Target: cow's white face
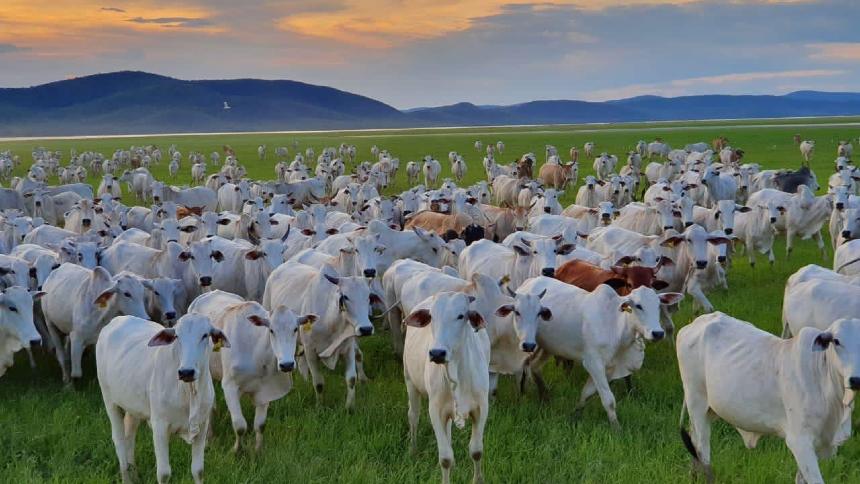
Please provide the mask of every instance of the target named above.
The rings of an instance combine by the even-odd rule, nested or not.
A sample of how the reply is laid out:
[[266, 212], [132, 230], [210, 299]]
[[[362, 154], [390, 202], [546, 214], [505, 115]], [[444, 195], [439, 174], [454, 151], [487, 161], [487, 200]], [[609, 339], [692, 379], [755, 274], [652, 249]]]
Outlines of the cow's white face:
[[100, 251], [98, 244], [94, 242], [87, 242], [75, 241], [71, 239], [66, 239], [61, 245], [60, 250], [63, 254], [66, 261], [71, 262], [91, 270], [95, 268], [98, 264], [98, 255]]
[[734, 224], [735, 213], [739, 212], [743, 213], [751, 211], [748, 207], [738, 205], [732, 200], [721, 200], [717, 202], [717, 209], [714, 214], [719, 223], [719, 227], [728, 235], [731, 235], [734, 229], [735, 222]]
[[856, 391], [860, 390], [860, 319], [853, 319], [843, 318], [834, 322], [828, 329], [817, 336], [814, 341], [814, 350], [831, 349], [836, 358], [830, 359], [831, 363], [842, 377], [845, 389]]
[[150, 183], [150, 187], [152, 194], [153, 201], [159, 203], [163, 197], [164, 187], [164, 183], [159, 181], [154, 181]]
[[852, 240], [860, 237], [860, 209], [854, 208], [850, 208], [843, 211], [843, 223], [841, 233], [842, 238], [848, 240]]
[[338, 288], [338, 303], [341, 314], [354, 328], [356, 336], [368, 336], [373, 334], [374, 328], [369, 319], [371, 301], [378, 305], [382, 304], [380, 297], [371, 293], [367, 279], [363, 277], [333, 277], [326, 275], [325, 277]]
[[143, 280], [142, 283], [152, 294], [153, 305], [160, 311], [165, 323], [169, 326], [174, 322], [179, 315], [174, 303], [178, 297], [184, 299], [184, 286], [181, 280], [170, 278], [159, 277], [159, 278]]
[[208, 317], [200, 314], [193, 313], [182, 316], [174, 327], [161, 330], [150, 339], [148, 346], [179, 345], [179, 365], [177, 369], [177, 376], [179, 380], [188, 383], [195, 382], [203, 374], [208, 371], [209, 357], [215, 343], [229, 348], [229, 341], [219, 329], [213, 327]]
[[295, 367], [295, 353], [300, 327], [306, 324], [311, 324], [317, 320], [317, 316], [313, 314], [297, 317], [290, 309], [283, 305], [279, 305], [268, 315], [264, 309], [260, 307], [258, 313], [247, 317], [249, 322], [257, 326], [264, 327], [268, 330], [270, 347], [276, 359], [279, 372], [291, 372]]
[[451, 292], [442, 292], [433, 297], [430, 309], [418, 309], [408, 316], [405, 321], [407, 325], [417, 327], [424, 327], [432, 322], [431, 329], [433, 340], [427, 355], [432, 363], [445, 364], [449, 362], [452, 355], [458, 352], [469, 331], [477, 331], [485, 327], [484, 320], [478, 312], [470, 309], [471, 298], [463, 293]]
[[426, 264], [436, 267], [441, 265], [445, 243], [436, 233], [427, 231], [416, 227], [412, 229], [417, 236], [421, 248], [416, 253], [415, 259]]
[[31, 293], [26, 287], [12, 286], [0, 293], [0, 327], [18, 339], [19, 343], [26, 349], [41, 343], [41, 336], [35, 327], [33, 320], [33, 301], [45, 294], [41, 292]]
[[223, 255], [220, 251], [212, 250], [210, 240], [202, 240], [190, 244], [186, 250], [180, 253], [178, 257], [180, 261], [190, 263], [193, 272], [199, 283], [204, 289], [208, 289], [212, 283], [212, 278], [214, 271], [214, 264], [220, 262], [224, 259]]
[[161, 222], [154, 224], [154, 229], [161, 230], [162, 232], [162, 240], [165, 242], [179, 242], [181, 229], [180, 226], [179, 221], [174, 218], [164, 218]]
[[379, 234], [357, 237], [352, 240], [355, 251], [355, 263], [356, 274], [369, 278], [376, 277], [378, 268], [380, 263], [379, 256], [383, 254], [386, 249], [379, 241]]
[[620, 311], [626, 314], [627, 321], [633, 326], [634, 331], [649, 341], [657, 341], [663, 338], [665, 333], [660, 324], [660, 304], [670, 305], [679, 302], [684, 296], [679, 293], [669, 293], [657, 294], [654, 289], [643, 286], [633, 290], [628, 296], [621, 298]]
[[599, 218], [605, 225], [609, 224], [616, 214], [616, 210], [613, 203], [609, 201], [599, 202], [597, 207]]
[[547, 290], [539, 294], [526, 294], [518, 293], [514, 294], [511, 303], [500, 306], [496, 311], [496, 316], [505, 317], [513, 314], [514, 326], [522, 351], [529, 353], [534, 352], [537, 346], [536, 341], [536, 336], [539, 324], [539, 320], [549, 321], [552, 317], [552, 313], [548, 308], [541, 306], [541, 299]]
[[111, 290], [114, 294], [113, 298], [116, 310], [121, 314], [135, 316], [145, 319], [149, 319], [145, 306], [144, 293], [144, 287], [140, 280], [133, 276], [125, 274], [121, 274], [113, 277], [113, 287]]
[[693, 216], [693, 211], [695, 204], [692, 199], [684, 194], [682, 194], [675, 203], [675, 207], [679, 210], [682, 223], [685, 228], [694, 225]]

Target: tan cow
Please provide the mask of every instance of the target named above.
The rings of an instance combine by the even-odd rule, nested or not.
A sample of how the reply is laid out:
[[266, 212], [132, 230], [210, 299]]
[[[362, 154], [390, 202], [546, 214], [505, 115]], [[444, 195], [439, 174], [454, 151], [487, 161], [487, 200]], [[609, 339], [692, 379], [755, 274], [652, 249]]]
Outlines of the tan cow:
[[538, 177], [546, 186], [552, 187], [558, 190], [563, 190], [570, 181], [572, 180], [575, 185], [578, 172], [578, 166], [574, 161], [563, 165], [545, 164], [541, 167]]

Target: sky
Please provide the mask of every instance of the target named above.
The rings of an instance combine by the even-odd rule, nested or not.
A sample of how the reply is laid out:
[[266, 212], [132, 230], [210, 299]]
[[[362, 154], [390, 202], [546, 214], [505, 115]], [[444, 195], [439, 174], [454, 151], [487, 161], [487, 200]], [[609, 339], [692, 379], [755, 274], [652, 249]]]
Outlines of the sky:
[[140, 70], [186, 79], [242, 78], [289, 79], [331, 86], [375, 98], [399, 108], [442, 105], [465, 101], [477, 104], [509, 104], [539, 99], [607, 100], [649, 94], [667, 96], [698, 94], [780, 94], [796, 90], [860, 91], [860, 0], [547, 0], [285, 0], [0, 0], [0, 87], [21, 87], [101, 72]]

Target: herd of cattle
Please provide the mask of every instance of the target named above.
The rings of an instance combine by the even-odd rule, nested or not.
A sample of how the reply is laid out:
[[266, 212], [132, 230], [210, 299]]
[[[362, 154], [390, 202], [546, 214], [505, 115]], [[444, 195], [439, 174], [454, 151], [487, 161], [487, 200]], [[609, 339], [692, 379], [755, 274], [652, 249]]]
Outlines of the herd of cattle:
[[[678, 332], [676, 346], [685, 395], [681, 426], [687, 413], [692, 431], [682, 430], [683, 441], [698, 467], [710, 479], [709, 410], [734, 425], [751, 448], [764, 433], [783, 437], [798, 462], [798, 482], [823, 482], [817, 464], [850, 435], [853, 392], [860, 389], [860, 318], [860, 174], [851, 163], [851, 143], [843, 142], [825, 188], [806, 164], [797, 170], [763, 170], [720, 138], [674, 150], [662, 141], [639, 142], [623, 163], [587, 142], [582, 152], [593, 159], [594, 173], [579, 183], [579, 148], [572, 148], [566, 163], [555, 147], [547, 145], [542, 165], [531, 152], [508, 164], [498, 163], [505, 145], [477, 143], [487, 181], [460, 187], [468, 168], [462, 153], [448, 153], [453, 179], [441, 179], [442, 164], [431, 156], [404, 164], [411, 188], [395, 196], [380, 195], [398, 175], [399, 159], [373, 146], [373, 162], [356, 162], [356, 147], [345, 144], [316, 153], [310, 148], [287, 161], [287, 148], [276, 149], [275, 181], [250, 181], [229, 145], [209, 156], [188, 154], [194, 187], [176, 187], [155, 179], [149, 169], [162, 161], [162, 151], [153, 145], [116, 151], [113, 156], [73, 151], [65, 167], [60, 152], [36, 148], [26, 177], [10, 177], [21, 157], [0, 152], [0, 172], [11, 184], [0, 193], [3, 215], [0, 254], [0, 377], [13, 363], [16, 351], [41, 349], [55, 353], [65, 383], [82, 376], [82, 353], [94, 344], [97, 373], [124, 482], [129, 480], [137, 425], [146, 419], [152, 427], [159, 483], [170, 477], [168, 437], [177, 433], [192, 446], [192, 476], [201, 481], [204, 452], [215, 395], [212, 379], [220, 381], [239, 449], [248, 426], [238, 401], [244, 394], [254, 401], [255, 447], [261, 449], [268, 406], [291, 391], [293, 369], [311, 377], [318, 399], [324, 390], [323, 371], [343, 362], [347, 408], [354, 407], [356, 381], [366, 381], [360, 341], [382, 323], [389, 330], [394, 351], [402, 357], [408, 401], [409, 436], [414, 450], [423, 397], [429, 400], [429, 416], [437, 441], [443, 482], [449, 482], [453, 459], [451, 427], [471, 422], [470, 452], [476, 481], [482, 481], [483, 432], [499, 375], [514, 375], [523, 386], [533, 380], [542, 396], [548, 392], [540, 371], [549, 360], [580, 362], [589, 375], [576, 408], [597, 393], [612, 426], [619, 427], [610, 381], [628, 378], [643, 365], [647, 345], [673, 335], [672, 315], [686, 293], [704, 314]], [[821, 232], [826, 223], [835, 251], [834, 270], [810, 264], [786, 281], [783, 340], [714, 309], [706, 293], [727, 286], [734, 248], [745, 251], [751, 266], [761, 252], [774, 264], [774, 238], [785, 235], [789, 255], [796, 239], [814, 239], [824, 256], [827, 252]], [[184, 156], [172, 145], [167, 152], [170, 176], [176, 178]], [[815, 143], [796, 139], [805, 161], [811, 160]], [[559, 197], [578, 186], [574, 204], [563, 207]], [[103, 177], [96, 191], [86, 183], [88, 172]], [[133, 196], [151, 206], [124, 206]]]

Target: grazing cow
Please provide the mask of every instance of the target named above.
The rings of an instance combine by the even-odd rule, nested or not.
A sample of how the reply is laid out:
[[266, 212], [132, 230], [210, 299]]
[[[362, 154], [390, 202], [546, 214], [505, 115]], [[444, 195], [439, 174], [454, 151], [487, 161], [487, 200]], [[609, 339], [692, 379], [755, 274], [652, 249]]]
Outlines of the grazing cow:
[[22, 349], [29, 351], [31, 347], [41, 345], [42, 337], [34, 325], [33, 312], [33, 303], [46, 293], [40, 292], [30, 292], [26, 287], [12, 286], [0, 292], [0, 378], [4, 375], [6, 371], [14, 362], [14, 353]]
[[142, 201], [148, 199], [151, 193], [151, 185], [155, 180], [151, 173], [145, 168], [137, 168], [133, 170], [126, 170], [121, 176], [119, 180], [126, 183], [130, 191], [134, 193], [138, 200]]
[[544, 164], [540, 169], [538, 177], [545, 186], [549, 186], [559, 190], [564, 190], [567, 185], [571, 184], [575, 185], [578, 177], [578, 165], [575, 161], [570, 163], [557, 165], [551, 164]]
[[341, 277], [334, 275], [331, 268], [318, 269], [298, 262], [287, 262], [275, 269], [269, 277], [263, 297], [263, 306], [271, 311], [283, 303], [296, 314], [315, 314], [319, 319], [309, 328], [301, 328], [300, 335], [306, 362], [311, 374], [318, 403], [321, 401], [324, 382], [320, 363], [334, 370], [340, 356], [344, 358], [347, 389], [346, 408], [354, 408], [357, 363], [360, 353], [356, 337], [372, 335], [374, 329], [369, 319], [371, 303], [381, 305], [382, 301], [378, 295], [371, 292], [367, 280], [363, 277]]
[[266, 419], [269, 403], [285, 396], [292, 387], [291, 373], [295, 367], [295, 356], [299, 328], [304, 325], [311, 325], [317, 318], [312, 314], [298, 317], [284, 305], [278, 305], [270, 314], [259, 303], [247, 301], [234, 294], [216, 290], [199, 296], [189, 307], [189, 312], [202, 314], [210, 318], [212, 325], [222, 331], [231, 343], [231, 347], [223, 349], [219, 354], [212, 354], [210, 365], [213, 378], [220, 381], [231, 417], [236, 438], [233, 451], [239, 451], [242, 436], [247, 429], [247, 423], [242, 413], [240, 399], [241, 395], [250, 395], [255, 405], [254, 429], [256, 436], [255, 448], [258, 452], [262, 445], [262, 434]]
[[[62, 372], [64, 382], [70, 382], [70, 378], [80, 378], [82, 374], [81, 360], [83, 352], [86, 347], [95, 343], [100, 331], [110, 318], [118, 314], [132, 315], [148, 319], [144, 304], [144, 287], [140, 280], [128, 274], [119, 275], [112, 277], [102, 266], [91, 270], [69, 263], [65, 263], [51, 273], [43, 285], [46, 295], [42, 301], [42, 311]], [[65, 352], [66, 343], [61, 339], [61, 335], [68, 335], [71, 365], [71, 373]]]
[[681, 165], [678, 161], [670, 159], [663, 163], [651, 162], [645, 168], [645, 176], [649, 183], [654, 184], [662, 179], [667, 180], [672, 180], [680, 171]]
[[96, 344], [96, 358], [98, 377], [104, 403], [111, 424], [112, 436], [123, 482], [131, 482], [129, 466], [134, 464], [134, 452], [137, 428], [142, 420], [149, 420], [154, 442], [158, 483], [168, 482], [171, 472], [169, 461], [169, 436], [178, 434], [191, 445], [191, 470], [195, 483], [202, 483], [206, 439], [215, 397], [209, 366], [210, 355], [213, 350], [222, 347], [229, 348], [230, 342], [219, 329], [213, 327], [207, 317], [197, 314], [190, 314], [182, 317], [174, 328], [164, 328], [156, 323], [132, 316], [118, 316], [105, 327]]
[[649, 159], [653, 158], [655, 155], [659, 158], [663, 158], [667, 157], [671, 149], [669, 145], [658, 138], [652, 142], [647, 145], [647, 150]]
[[619, 428], [615, 407], [615, 399], [609, 386], [609, 382], [629, 375], [640, 368], [644, 357], [644, 345], [637, 340], [658, 341], [666, 335], [660, 324], [660, 304], [676, 304], [683, 296], [677, 293], [658, 294], [651, 288], [639, 287], [626, 296], [618, 296], [611, 287], [601, 284], [592, 292], [546, 277], [528, 279], [518, 291], [530, 293], [546, 292], [540, 302], [554, 314], [552, 320], [538, 324], [537, 343], [541, 349], [528, 367], [543, 397], [548, 393], [540, 371], [551, 355], [582, 362], [590, 377], [581, 394], [576, 410], [582, 409], [588, 398], [597, 392], [613, 428]]
[[555, 278], [561, 281], [575, 286], [590, 292], [595, 290], [601, 284], [609, 285], [621, 296], [629, 295], [631, 291], [639, 287], [649, 287], [659, 290], [665, 289], [669, 284], [657, 278], [657, 274], [663, 264], [659, 264], [655, 267], [613, 265], [609, 271], [598, 266], [582, 260], [571, 260], [561, 265], [556, 272]]
[[[681, 413], [682, 437], [685, 446], [692, 456], [695, 467], [704, 472], [709, 481], [713, 480], [710, 451], [710, 420], [716, 415], [738, 430], [748, 448], [754, 448], [762, 435], [776, 435], [784, 438], [798, 465], [796, 482], [823, 483], [817, 460], [832, 456], [840, 444], [849, 437], [853, 394], [860, 387], [860, 356], [857, 349], [860, 342], [860, 320], [837, 320], [824, 331], [811, 328], [802, 329], [794, 339], [782, 340], [748, 323], [718, 312], [701, 316], [680, 330], [675, 344], [685, 394]], [[691, 433], [682, 428], [686, 414], [690, 419]]]
[[231, 183], [227, 183], [220, 187], [217, 192], [217, 207], [221, 210], [226, 210], [237, 214], [242, 212], [242, 208], [245, 202], [249, 200], [250, 196], [250, 185], [244, 180], [237, 184]]
[[718, 200], [711, 209], [697, 206], [693, 207], [693, 221], [703, 227], [706, 231], [711, 232], [717, 230], [723, 230], [727, 235], [731, 235], [734, 230], [735, 220], [735, 213], [747, 213], [751, 211], [749, 207], [738, 205], [732, 200]]
[[[804, 166], [796, 171], [780, 171], [772, 175], [772, 182], [778, 190], [788, 193], [796, 193], [799, 185], [805, 185], [813, 191], [818, 191], [820, 187], [817, 181], [815, 174], [811, 171], [809, 167]], [[765, 185], [761, 188], [767, 188]]]
[[426, 300], [406, 318], [407, 331], [403, 356], [404, 374], [409, 402], [408, 416], [410, 441], [413, 453], [417, 452], [417, 434], [422, 396], [429, 398], [429, 415], [436, 437], [443, 484], [448, 484], [454, 461], [450, 428], [452, 423], [463, 429], [467, 418], [472, 420], [472, 426], [469, 450], [474, 466], [473, 482], [483, 482], [481, 463], [483, 455], [483, 435], [489, 408], [489, 376], [490, 342], [482, 315], [470, 308], [470, 297], [461, 293], [443, 292]]
[[799, 148], [805, 162], [809, 163], [814, 155], [815, 145], [815, 141], [809, 140], [804, 140], [799, 144]]

